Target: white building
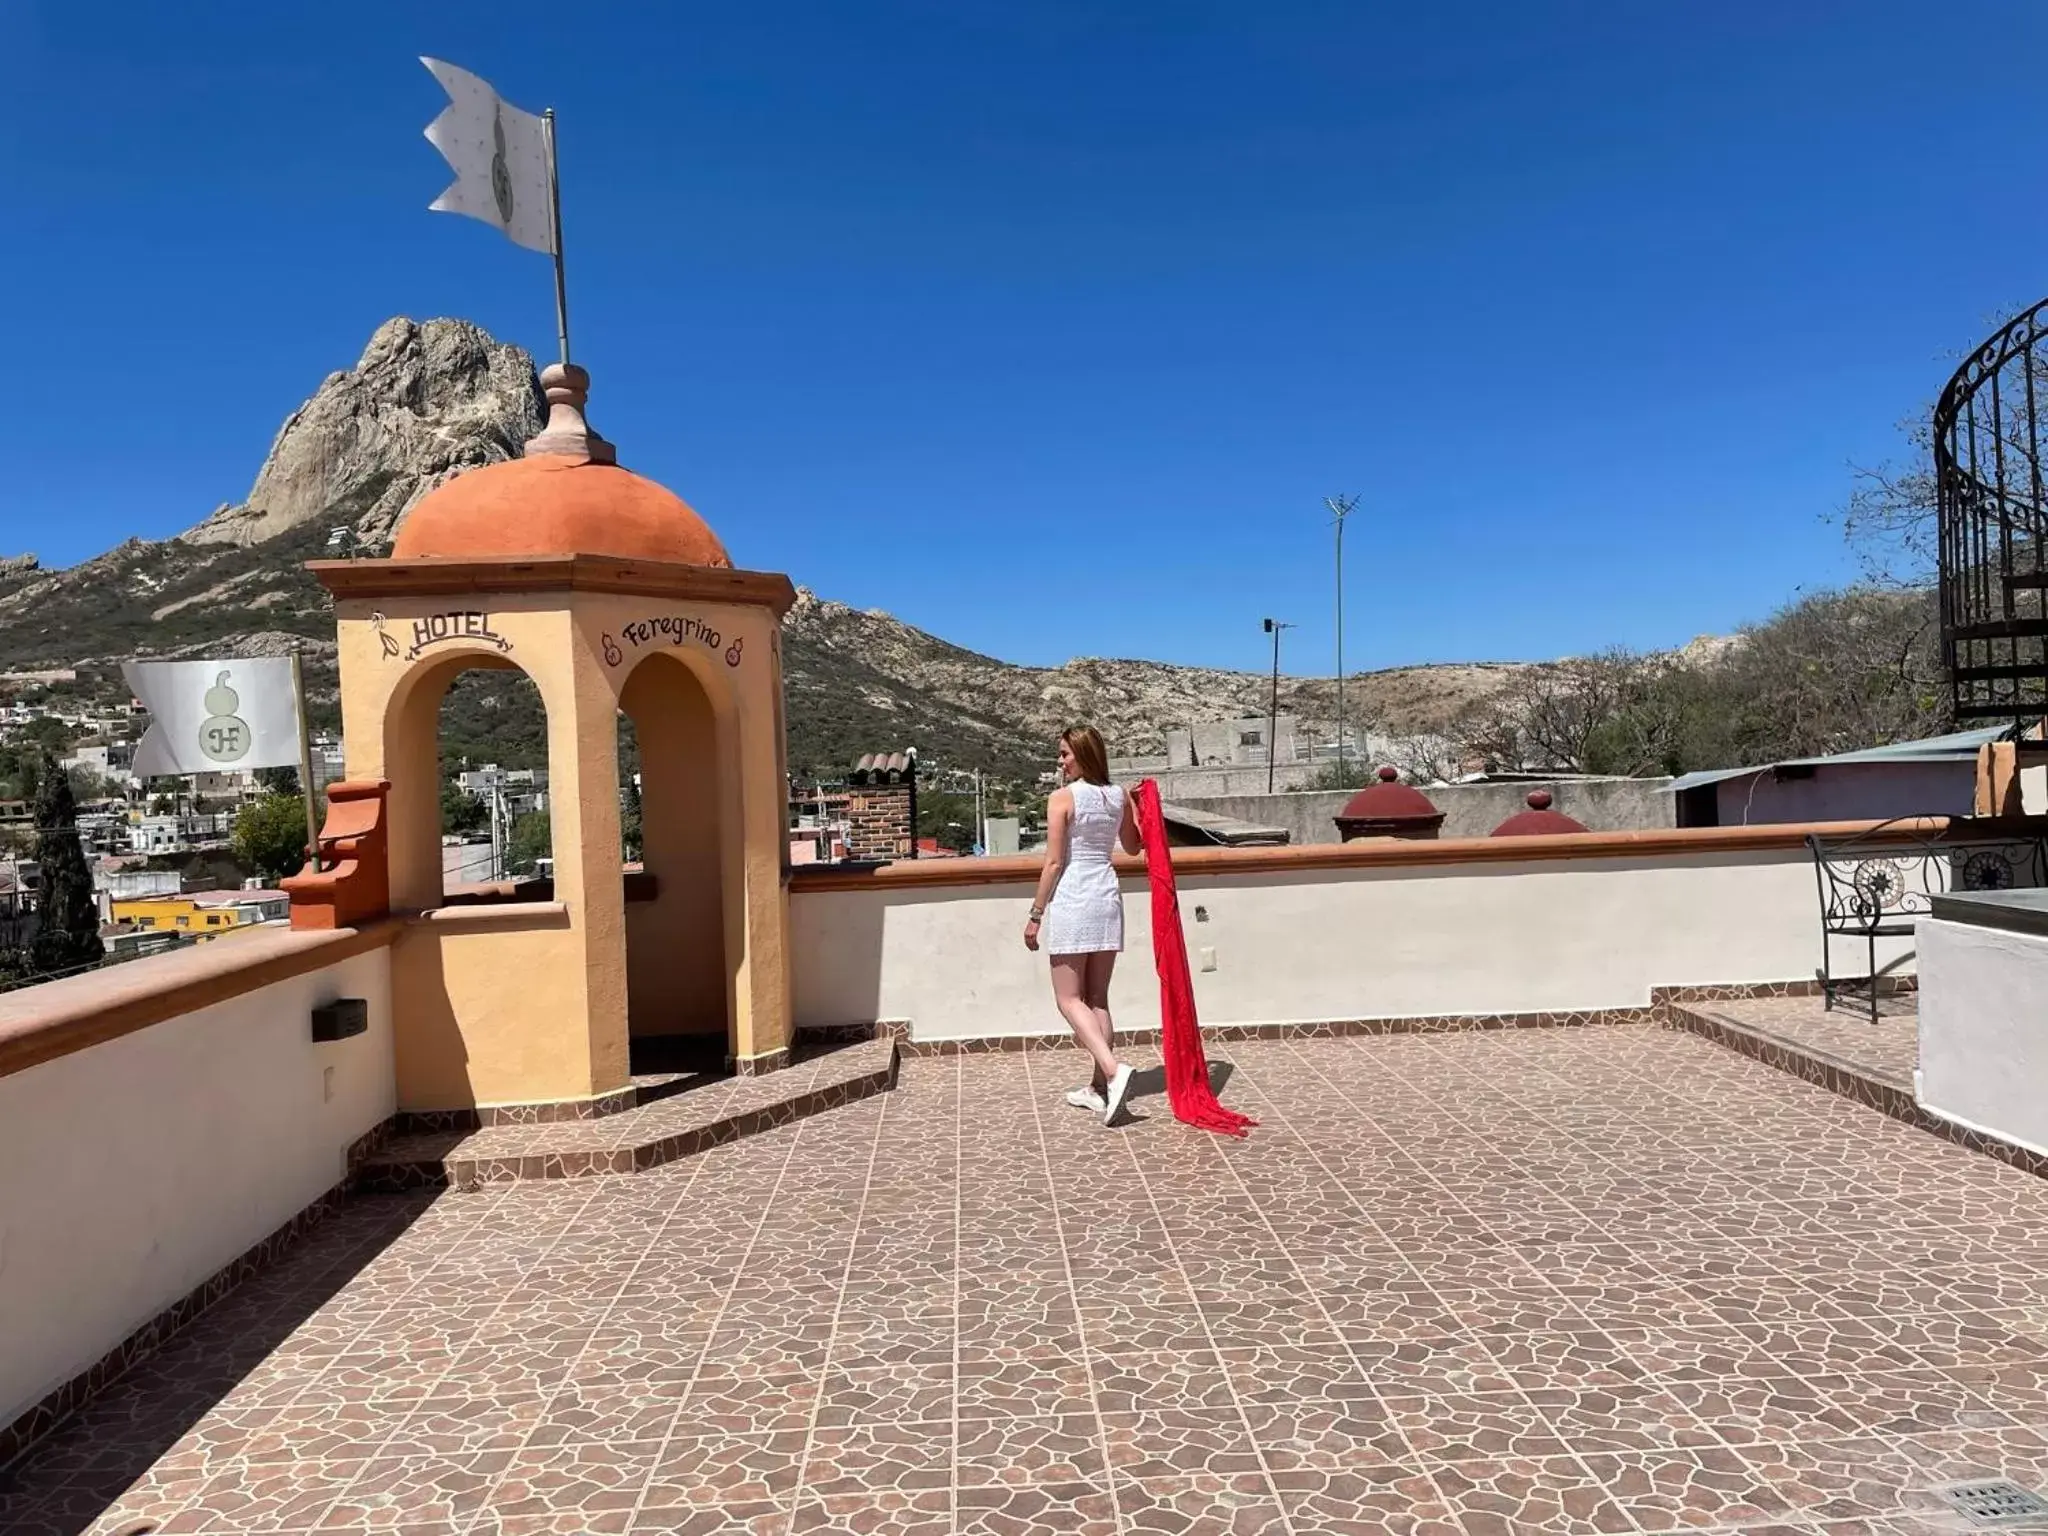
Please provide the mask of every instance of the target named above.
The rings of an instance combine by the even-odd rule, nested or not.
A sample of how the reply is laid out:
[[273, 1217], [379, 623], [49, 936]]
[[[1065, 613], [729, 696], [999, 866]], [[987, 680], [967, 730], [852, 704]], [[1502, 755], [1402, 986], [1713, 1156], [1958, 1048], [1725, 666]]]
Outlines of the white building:
[[546, 810], [548, 806], [547, 792], [548, 774], [546, 768], [506, 770], [495, 764], [487, 764], [480, 768], [464, 771], [457, 775], [456, 784], [461, 792], [488, 803], [495, 796], [501, 796], [507, 813], [515, 817]]
[[182, 818], [176, 815], [144, 815], [128, 828], [129, 845], [132, 851], [143, 854], [154, 854], [181, 851], [188, 846]]

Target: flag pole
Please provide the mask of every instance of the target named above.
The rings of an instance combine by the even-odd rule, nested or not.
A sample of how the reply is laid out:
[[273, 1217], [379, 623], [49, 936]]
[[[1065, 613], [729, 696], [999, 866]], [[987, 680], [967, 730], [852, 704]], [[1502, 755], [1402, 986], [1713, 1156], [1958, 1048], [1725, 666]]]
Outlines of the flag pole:
[[570, 362], [570, 355], [566, 309], [566, 291], [556, 147], [556, 120], [554, 108], [544, 109], [542, 116], [547, 162], [549, 201], [552, 237], [559, 352], [559, 360], [566, 367]]
[[291, 677], [299, 731], [299, 750], [300, 772], [307, 829], [309, 866], [316, 874], [320, 869], [319, 834], [315, 807], [309, 722], [306, 707], [301, 646], [294, 644], [291, 654]]

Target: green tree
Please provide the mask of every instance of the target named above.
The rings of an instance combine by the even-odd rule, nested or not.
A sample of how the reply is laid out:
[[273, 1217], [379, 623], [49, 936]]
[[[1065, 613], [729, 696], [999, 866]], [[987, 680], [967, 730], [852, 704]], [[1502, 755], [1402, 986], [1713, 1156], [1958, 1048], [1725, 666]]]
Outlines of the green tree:
[[24, 747], [0, 746], [0, 799], [32, 798], [35, 792], [37, 765], [35, 751]]
[[533, 812], [518, 818], [512, 827], [506, 854], [507, 874], [522, 875], [534, 873], [540, 859], [551, 857], [551, 822], [547, 812]]
[[298, 796], [301, 792], [298, 769], [290, 766], [277, 766], [257, 770], [255, 776], [258, 786], [268, 793]]
[[52, 716], [44, 715], [29, 721], [23, 729], [23, 736], [50, 758], [70, 751], [77, 739], [77, 732], [73, 727]]
[[621, 828], [624, 857], [629, 862], [637, 862], [641, 857], [643, 841], [643, 802], [640, 786], [630, 777], [626, 777], [622, 791]]
[[307, 830], [304, 801], [297, 795], [270, 793], [241, 810], [236, 821], [231, 845], [240, 864], [272, 884], [299, 872], [305, 866]]
[[1334, 760], [1320, 766], [1306, 783], [1305, 788], [1311, 791], [1357, 790], [1376, 779], [1377, 764], [1367, 761], [1360, 753], [1348, 753], [1341, 765]]
[[105, 957], [90, 872], [76, 828], [76, 805], [69, 780], [46, 751], [41, 760], [35, 811], [36, 836], [35, 855], [39, 868], [38, 928], [30, 948], [35, 970], [56, 972], [99, 963]]
[[465, 792], [451, 780], [443, 782], [440, 800], [442, 829], [445, 834], [463, 834], [481, 829], [488, 822], [488, 811], [480, 799]]
[[941, 847], [960, 853], [972, 849], [975, 836], [974, 797], [971, 793], [921, 788], [918, 795], [917, 837], [935, 839]]

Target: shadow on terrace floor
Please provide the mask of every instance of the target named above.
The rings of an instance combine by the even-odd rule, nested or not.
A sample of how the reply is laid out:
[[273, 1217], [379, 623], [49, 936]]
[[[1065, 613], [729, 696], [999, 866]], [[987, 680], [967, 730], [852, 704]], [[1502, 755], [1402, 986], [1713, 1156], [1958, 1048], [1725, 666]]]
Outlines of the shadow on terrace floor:
[[106, 1524], [101, 1517], [144, 1473], [165, 1471], [164, 1455], [239, 1388], [257, 1392], [264, 1378], [298, 1369], [321, 1351], [320, 1314], [436, 1203], [436, 1192], [352, 1197], [253, 1283], [245, 1282], [101, 1393], [95, 1401], [0, 1472], [0, 1529], [12, 1536], [75, 1536], [87, 1532], [137, 1536], [155, 1525], [141, 1516]]

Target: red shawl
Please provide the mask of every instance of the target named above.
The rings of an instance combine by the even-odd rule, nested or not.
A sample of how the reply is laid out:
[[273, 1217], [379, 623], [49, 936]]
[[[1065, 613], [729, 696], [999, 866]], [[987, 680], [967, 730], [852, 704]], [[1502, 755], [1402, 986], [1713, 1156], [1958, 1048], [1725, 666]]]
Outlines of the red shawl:
[[1163, 811], [1156, 783], [1146, 779], [1135, 788], [1135, 809], [1143, 839], [1151, 896], [1152, 932], [1156, 968], [1160, 982], [1164, 1069], [1169, 1102], [1177, 1119], [1200, 1128], [1241, 1137], [1257, 1121], [1222, 1106], [1213, 1094], [1202, 1044]]

